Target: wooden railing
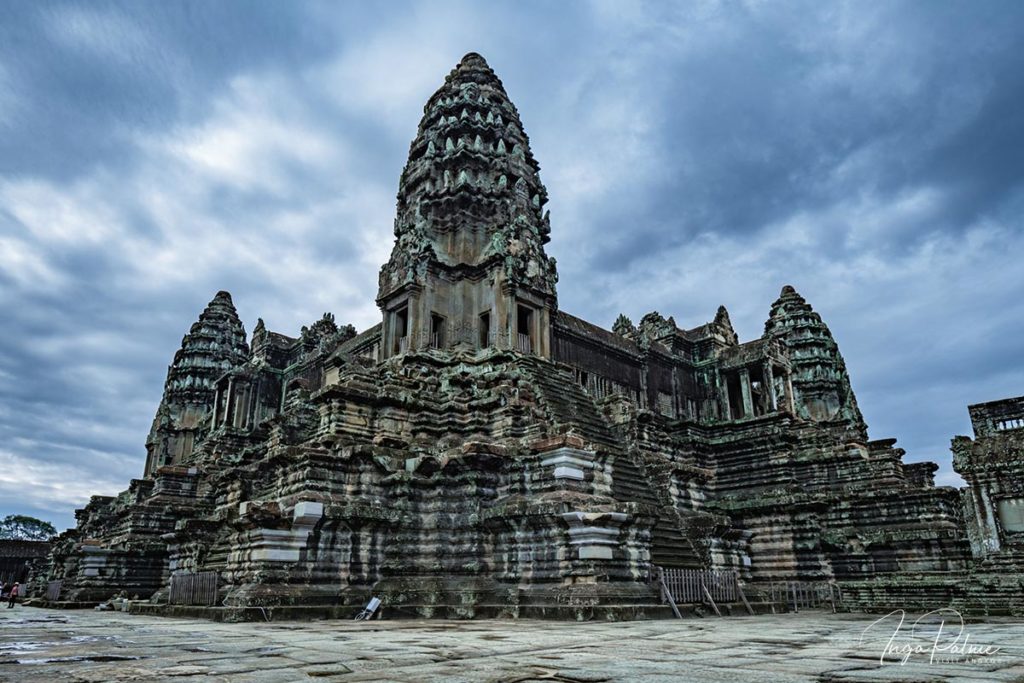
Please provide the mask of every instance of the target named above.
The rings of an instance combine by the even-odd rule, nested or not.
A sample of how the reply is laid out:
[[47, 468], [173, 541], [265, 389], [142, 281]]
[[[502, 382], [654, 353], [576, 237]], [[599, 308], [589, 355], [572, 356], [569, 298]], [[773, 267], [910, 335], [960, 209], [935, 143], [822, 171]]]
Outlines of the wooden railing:
[[438, 349], [442, 349], [444, 346], [444, 335], [441, 333], [432, 333], [430, 336], [430, 344], [431, 348]]
[[408, 351], [409, 343], [409, 336], [405, 336], [398, 339], [398, 353], [404, 353]]
[[217, 604], [218, 592], [218, 577], [217, 572], [210, 571], [206, 572], [173, 574], [170, 581], [169, 604], [192, 605], [204, 605], [209, 606]]

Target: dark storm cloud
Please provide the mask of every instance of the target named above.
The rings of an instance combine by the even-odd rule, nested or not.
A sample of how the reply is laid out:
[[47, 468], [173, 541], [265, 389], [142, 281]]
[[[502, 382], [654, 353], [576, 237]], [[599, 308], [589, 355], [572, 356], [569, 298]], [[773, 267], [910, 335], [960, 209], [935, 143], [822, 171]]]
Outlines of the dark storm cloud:
[[235, 73], [266, 66], [285, 69], [298, 67], [336, 47], [331, 36], [296, 3], [190, 2], [15, 2], [5, 5], [0, 37], [9, 86], [21, 101], [15, 123], [18, 135], [0, 136], [0, 172], [68, 178], [98, 163], [108, 166], [128, 162], [133, 153], [127, 137], [134, 132], [156, 130], [205, 115], [207, 102]]
[[[666, 39], [662, 25], [644, 30], [641, 39], [662, 49], [644, 99], [662, 109], [660, 125], [648, 142], [665, 150], [665, 179], [633, 189], [618, 211], [600, 221], [610, 228], [626, 220], [636, 227], [601, 245], [593, 264], [603, 269], [624, 269], [667, 231], [677, 243], [704, 231], [744, 234], [758, 231], [797, 212], [818, 210], [857, 193], [870, 192], [882, 201], [920, 185], [941, 185], [941, 204], [929, 219], [932, 229], [957, 230], [996, 208], [1022, 186], [1024, 119], [1016, 114], [1024, 104], [1024, 71], [1017, 41], [1021, 33], [1021, 18], [982, 8], [938, 6], [931, 10], [893, 3], [855, 8], [815, 2], [796, 12], [782, 4], [729, 14], [727, 29], [712, 21], [711, 37], [694, 53], [678, 35]], [[879, 242], [881, 248], [904, 248], [924, 225]], [[663, 227], [670, 217], [675, 228]]]
[[968, 428], [965, 403], [1023, 393], [1020, 354], [1024, 247], [1021, 238], [1024, 70], [1019, 49], [1024, 12], [1012, 3], [609, 3], [312, 3], [173, 2], [8, 3], [0, 29], [0, 314], [0, 513], [33, 512], [66, 526], [90, 493], [114, 494], [141, 473], [144, 442], [169, 362], [188, 328], [217, 289], [229, 289], [248, 330], [261, 315], [270, 327], [290, 335], [328, 310], [363, 329], [376, 321], [376, 270], [390, 251], [395, 190], [424, 101], [465, 51], [484, 53], [518, 106], [552, 198], [552, 254], [560, 261], [560, 305], [600, 324], [657, 308], [686, 327], [703, 323], [725, 302], [743, 338], [757, 337], [779, 287], [790, 281], [821, 311], [841, 345], [873, 436], [898, 435], [913, 459], [935, 458], [950, 482], [948, 438]]

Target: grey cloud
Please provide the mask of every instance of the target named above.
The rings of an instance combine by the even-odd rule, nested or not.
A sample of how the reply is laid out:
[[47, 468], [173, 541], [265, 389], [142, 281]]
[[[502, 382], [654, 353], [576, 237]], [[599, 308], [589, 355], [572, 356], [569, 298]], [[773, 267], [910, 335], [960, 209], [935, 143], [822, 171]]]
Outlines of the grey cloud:
[[[1020, 188], [1022, 125], [1013, 112], [1020, 109], [1022, 60], [1006, 36], [1021, 33], [1021, 16], [1000, 16], [1000, 27], [979, 20], [971, 8], [931, 13], [891, 4], [885, 14], [870, 19], [871, 29], [853, 51], [846, 45], [803, 40], [800, 36], [818, 30], [826, 37], [835, 30], [833, 5], [819, 5], [799, 14], [775, 4], [775, 17], [742, 16], [722, 40], [696, 53], [666, 47], [651, 69], [673, 74], [643, 102], [663, 110], [663, 125], [648, 143], [669, 150], [670, 181], [631, 188], [617, 212], [603, 221], [610, 226], [627, 218], [640, 229], [620, 230], [597, 251], [593, 265], [602, 269], [620, 269], [645, 252], [645, 245], [666, 231], [658, 227], [670, 216], [676, 228], [667, 234], [670, 240], [690, 239], [699, 232], [748, 233], [802, 210], [815, 210], [864, 191], [884, 200], [916, 187], [942, 183], [941, 210], [913, 232], [938, 229], [957, 231], [979, 214], [1006, 200], [1007, 193]], [[849, 162], [866, 153], [870, 162], [859, 169]], [[979, 43], [995, 43], [996, 47], [979, 51]], [[894, 248], [906, 247], [893, 234]], [[979, 78], [992, 85], [978, 88]]]

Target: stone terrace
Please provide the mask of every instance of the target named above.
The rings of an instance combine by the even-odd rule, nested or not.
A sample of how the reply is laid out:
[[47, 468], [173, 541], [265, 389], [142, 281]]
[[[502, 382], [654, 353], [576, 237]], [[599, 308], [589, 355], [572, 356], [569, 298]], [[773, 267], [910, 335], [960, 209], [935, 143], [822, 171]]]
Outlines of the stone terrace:
[[784, 682], [827, 681], [1024, 681], [1024, 623], [1000, 619], [966, 625], [971, 643], [996, 645], [1001, 651], [978, 662], [929, 664], [926, 656], [915, 656], [905, 665], [878, 661], [893, 628], [874, 627], [860, 643], [863, 631], [877, 616], [812, 612], [771, 616], [615, 623], [580, 623], [516, 621], [402, 621], [227, 624], [111, 613], [18, 608], [0, 610], [0, 680], [138, 681], [480, 681], [516, 683], [531, 681], [761, 681]]

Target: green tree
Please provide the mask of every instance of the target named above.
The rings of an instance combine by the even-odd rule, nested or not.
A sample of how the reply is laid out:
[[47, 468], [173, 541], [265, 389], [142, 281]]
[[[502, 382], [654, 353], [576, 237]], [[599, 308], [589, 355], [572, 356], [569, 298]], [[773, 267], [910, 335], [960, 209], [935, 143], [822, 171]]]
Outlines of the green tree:
[[6, 539], [40, 541], [48, 540], [57, 535], [57, 531], [51, 523], [28, 516], [22, 515], [9, 515], [0, 522], [0, 539]]

